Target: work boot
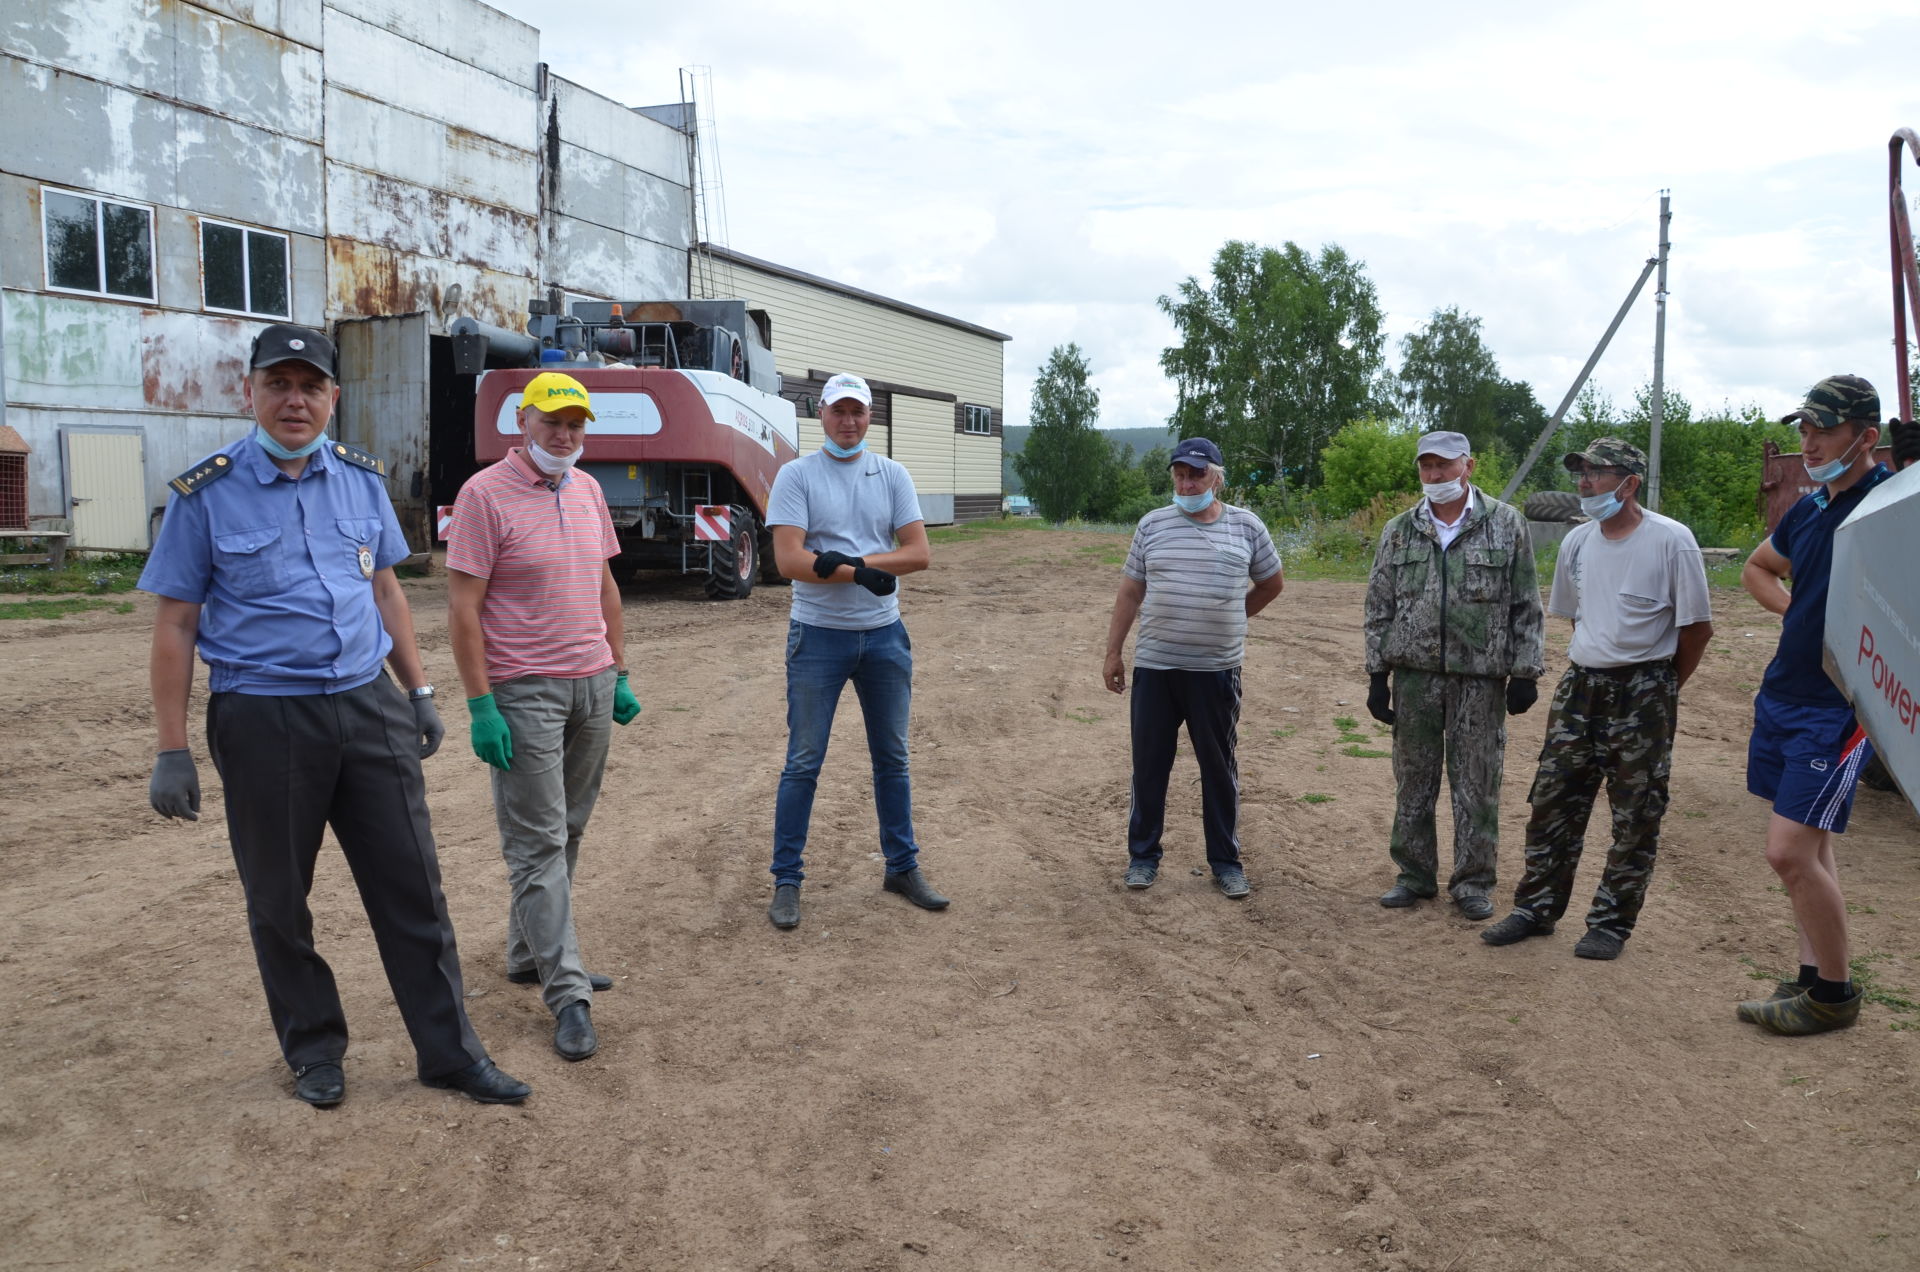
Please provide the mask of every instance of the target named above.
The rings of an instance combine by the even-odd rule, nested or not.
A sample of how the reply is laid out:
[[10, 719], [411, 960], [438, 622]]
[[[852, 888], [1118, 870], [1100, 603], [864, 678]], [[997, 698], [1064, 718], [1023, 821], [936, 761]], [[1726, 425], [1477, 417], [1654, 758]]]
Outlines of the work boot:
[[1242, 868], [1235, 866], [1222, 868], [1215, 874], [1215, 882], [1225, 896], [1230, 899], [1243, 899], [1250, 894], [1250, 884]]
[[1751, 1013], [1752, 1022], [1775, 1033], [1790, 1035], [1807, 1035], [1849, 1027], [1857, 1022], [1864, 994], [1857, 989], [1850, 998], [1840, 1003], [1824, 1003], [1814, 1000], [1809, 993], [1761, 1002]]
[[1483, 921], [1491, 917], [1493, 912], [1493, 904], [1489, 898], [1481, 894], [1467, 894], [1456, 898], [1455, 904], [1462, 917], [1472, 921]]
[[589, 1004], [583, 1000], [575, 1000], [563, 1007], [556, 1015], [554, 1047], [563, 1058], [572, 1061], [584, 1060], [596, 1053], [598, 1045], [597, 1034], [591, 1022]]
[[902, 872], [886, 874], [883, 885], [884, 890], [904, 896], [912, 903], [924, 909], [937, 910], [946, 908], [950, 903], [950, 899], [936, 892], [919, 867]]
[[1403, 885], [1397, 883], [1379, 898], [1379, 905], [1388, 908], [1406, 908], [1415, 905], [1418, 901], [1431, 898], [1415, 892]]
[[1144, 890], [1152, 887], [1157, 878], [1157, 864], [1146, 861], [1134, 861], [1127, 869], [1124, 881], [1127, 888], [1135, 890]]
[[1537, 920], [1525, 912], [1516, 910], [1498, 922], [1480, 932], [1481, 940], [1492, 946], [1502, 946], [1516, 943], [1530, 936], [1544, 936], [1554, 932], [1555, 923], [1547, 920]]
[[791, 929], [800, 923], [800, 910], [799, 901], [800, 885], [796, 883], [782, 883], [777, 885], [772, 903], [768, 911], [768, 917], [774, 926], [781, 929]]
[[1594, 960], [1616, 960], [1624, 949], [1625, 938], [1603, 928], [1591, 928], [1576, 944], [1573, 951], [1576, 957]]
[[1783, 980], [1778, 982], [1772, 994], [1766, 999], [1751, 1000], [1740, 1002], [1736, 1008], [1736, 1015], [1739, 1020], [1750, 1023], [1758, 1023], [1756, 1011], [1773, 1003], [1800, 996], [1808, 992], [1808, 986], [1801, 985], [1797, 980]]

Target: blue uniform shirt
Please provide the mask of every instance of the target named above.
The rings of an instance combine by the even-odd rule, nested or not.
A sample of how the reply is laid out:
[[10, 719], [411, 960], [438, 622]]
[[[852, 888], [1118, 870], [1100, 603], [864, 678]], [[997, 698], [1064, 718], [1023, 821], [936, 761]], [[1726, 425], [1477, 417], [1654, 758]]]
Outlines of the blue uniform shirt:
[[410, 556], [381, 477], [342, 458], [331, 441], [311, 454], [298, 481], [282, 473], [249, 434], [204, 460], [227, 456], [233, 469], [189, 494], [173, 494], [139, 588], [201, 606], [197, 638], [199, 653], [210, 669], [210, 691], [284, 695], [345, 692], [374, 680], [392, 644], [374, 603], [371, 575]]
[[1824, 487], [1798, 500], [1783, 516], [1770, 537], [1773, 549], [1790, 562], [1791, 600], [1783, 617], [1779, 647], [1763, 678], [1762, 692], [1783, 702], [1846, 708], [1849, 702], [1823, 670], [1823, 641], [1834, 533], [1873, 487], [1892, 474], [1884, 464], [1876, 464], [1862, 479], [1830, 501]]

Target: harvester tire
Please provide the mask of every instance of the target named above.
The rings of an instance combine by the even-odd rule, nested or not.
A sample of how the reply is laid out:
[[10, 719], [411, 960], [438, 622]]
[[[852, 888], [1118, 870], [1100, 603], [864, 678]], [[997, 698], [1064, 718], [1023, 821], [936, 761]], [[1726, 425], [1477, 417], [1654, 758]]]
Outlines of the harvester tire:
[[770, 529], [763, 527], [758, 542], [760, 557], [760, 572], [758, 581], [761, 585], [776, 586], [787, 585], [791, 582], [780, 573], [773, 547]]
[[713, 543], [709, 549], [710, 571], [704, 585], [708, 597], [715, 600], [737, 600], [746, 598], [752, 590], [759, 568], [758, 531], [752, 512], [744, 506], [732, 505], [730, 509], [730, 538], [726, 543]]
[[1580, 496], [1575, 493], [1560, 491], [1539, 491], [1528, 497], [1524, 506], [1524, 515], [1530, 520], [1546, 522], [1569, 521], [1580, 515]]

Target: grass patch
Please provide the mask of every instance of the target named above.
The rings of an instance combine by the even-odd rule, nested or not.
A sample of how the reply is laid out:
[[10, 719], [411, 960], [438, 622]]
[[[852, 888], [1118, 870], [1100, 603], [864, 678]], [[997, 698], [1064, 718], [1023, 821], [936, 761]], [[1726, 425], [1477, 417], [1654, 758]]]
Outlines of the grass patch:
[[968, 522], [950, 526], [932, 528], [927, 532], [930, 543], [954, 543], [971, 541], [1000, 534], [1046, 528], [1046, 524], [1035, 518], [1002, 517]]
[[1367, 735], [1351, 732], [1347, 732], [1342, 734], [1335, 740], [1340, 743], [1365, 743], [1373, 740]]
[[1293, 736], [1299, 731], [1295, 725], [1283, 728], [1277, 728], [1270, 731], [1273, 737], [1280, 739], [1285, 739]]
[[1337, 716], [1333, 718], [1333, 723], [1337, 730], [1344, 732], [1352, 732], [1357, 726], [1357, 718], [1350, 716]]
[[1749, 956], [1742, 955], [1736, 960], [1748, 969], [1746, 975], [1751, 979], [1766, 981], [1776, 981], [1793, 979], [1793, 976], [1786, 973], [1762, 968]]
[[1341, 753], [1354, 758], [1383, 758], [1390, 755], [1389, 751], [1368, 748], [1356, 743], [1343, 748]]
[[[1908, 995], [1907, 991], [1884, 983], [1873, 965], [1887, 959], [1885, 954], [1871, 953], [1852, 958], [1850, 968], [1855, 985], [1864, 994], [1867, 1001], [1876, 1003], [1902, 1014], [1920, 1012], [1920, 1003]], [[1896, 1023], [1895, 1028], [1920, 1028], [1920, 1021]]]
[[117, 613], [130, 613], [134, 608], [131, 602], [115, 602], [95, 597], [61, 597], [48, 599], [0, 603], [0, 620], [25, 619], [59, 619], [87, 611], [110, 608]]
[[29, 565], [9, 567], [0, 571], [0, 593], [27, 594], [120, 593], [134, 590], [146, 560], [144, 556], [129, 554], [104, 555], [71, 558], [57, 571], [45, 565]]
[[1733, 561], [1720, 563], [1706, 568], [1706, 574], [1710, 587], [1737, 590], [1742, 588], [1741, 576], [1745, 561]]
[[1322, 804], [1334, 801], [1335, 797], [1329, 794], [1321, 793], [1307, 793], [1298, 797], [1298, 802], [1314, 805]]
[[1376, 722], [1372, 725], [1375, 736], [1390, 736], [1392, 732], [1392, 726]]
[[1100, 712], [1089, 709], [1084, 712], [1078, 711], [1068, 711], [1064, 713], [1066, 718], [1084, 724], [1092, 724], [1098, 722], [1104, 718]]

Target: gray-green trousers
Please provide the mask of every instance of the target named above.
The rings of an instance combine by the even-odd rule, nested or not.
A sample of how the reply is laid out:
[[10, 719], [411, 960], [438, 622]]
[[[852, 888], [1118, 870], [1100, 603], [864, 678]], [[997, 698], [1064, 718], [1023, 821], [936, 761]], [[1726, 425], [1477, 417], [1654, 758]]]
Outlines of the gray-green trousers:
[[1453, 817], [1453, 870], [1447, 889], [1454, 898], [1489, 894], [1495, 885], [1499, 802], [1505, 743], [1505, 678], [1393, 670], [1394, 741], [1393, 768], [1396, 785], [1396, 811], [1389, 851], [1399, 869], [1398, 882], [1416, 894], [1433, 897], [1437, 891], [1437, 842], [1435, 814], [1443, 763], [1450, 788]]

